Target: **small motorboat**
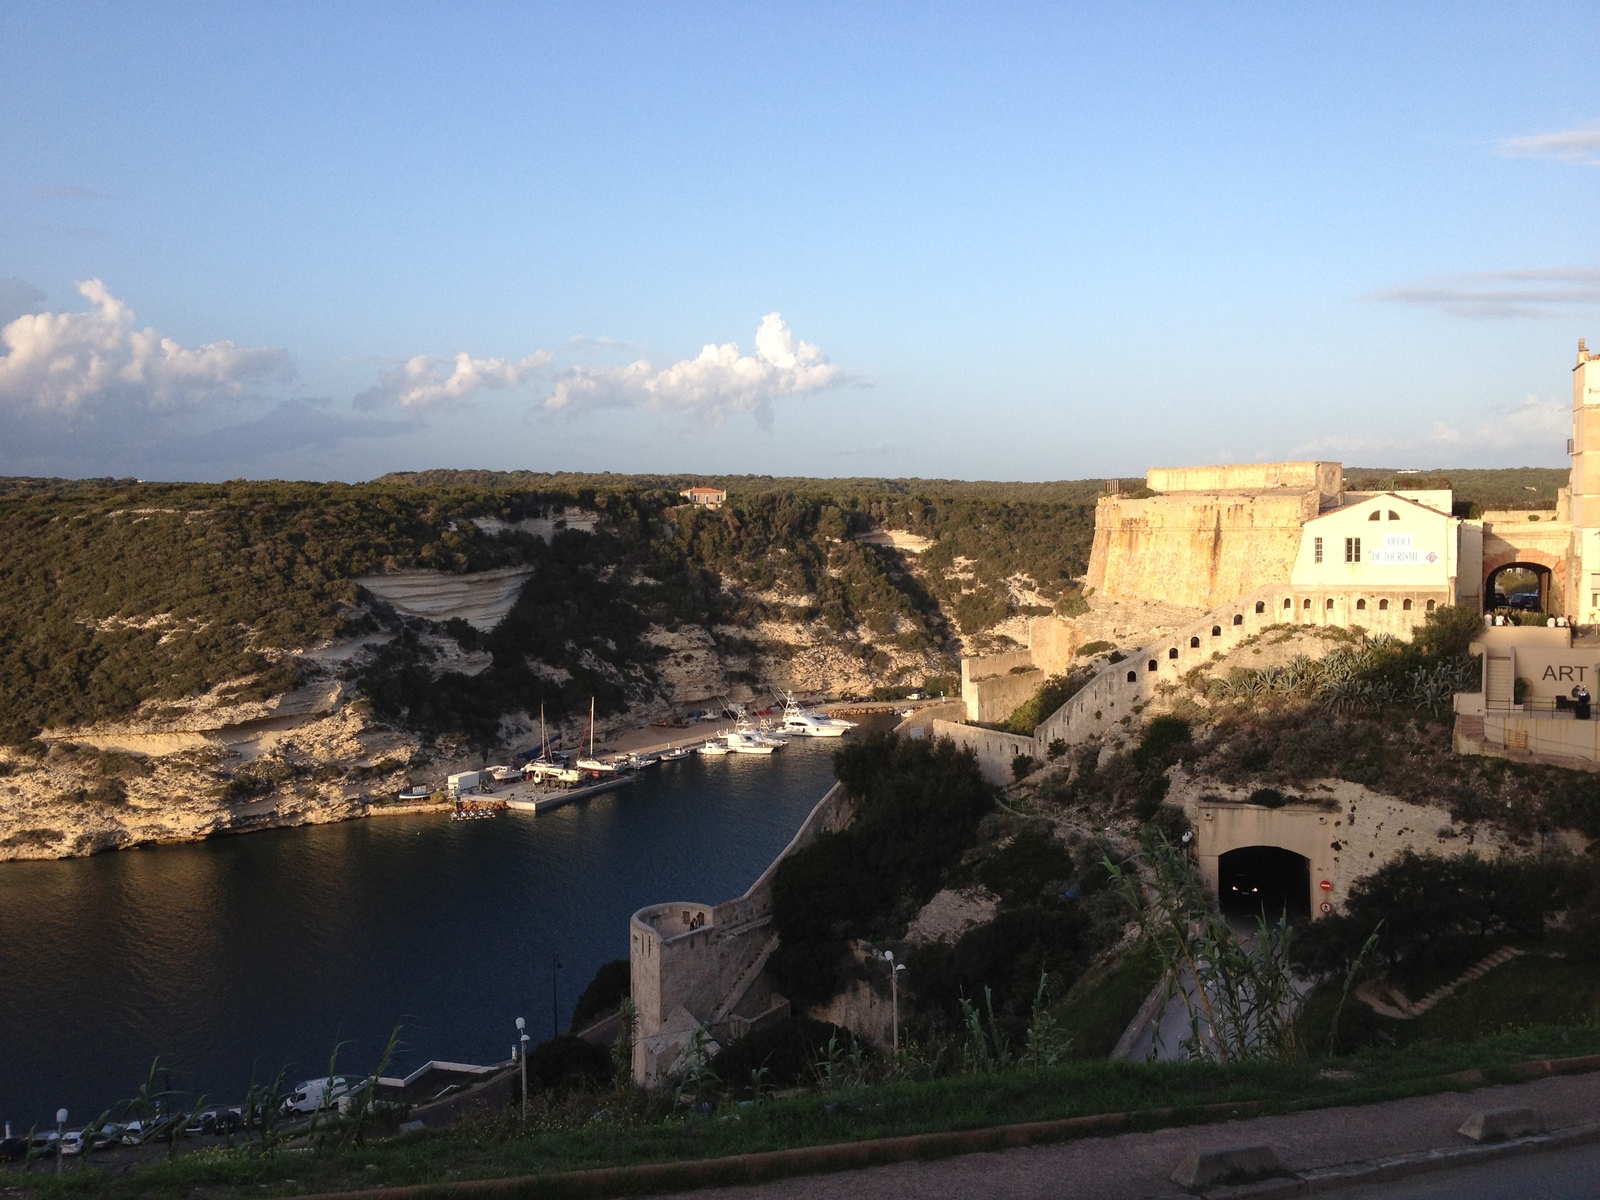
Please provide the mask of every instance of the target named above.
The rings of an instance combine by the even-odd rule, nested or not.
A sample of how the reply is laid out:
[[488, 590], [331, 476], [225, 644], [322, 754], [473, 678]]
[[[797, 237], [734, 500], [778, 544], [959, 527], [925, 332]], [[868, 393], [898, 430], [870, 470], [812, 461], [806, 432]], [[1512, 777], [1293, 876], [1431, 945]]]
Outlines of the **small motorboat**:
[[658, 756], [660, 761], [678, 761], [689, 757], [693, 752], [690, 748], [686, 747], [669, 746], [667, 750], [662, 751]]
[[424, 787], [411, 787], [403, 790], [399, 793], [398, 799], [402, 802], [420, 802], [429, 800], [432, 795], [432, 789]]
[[704, 743], [698, 749], [699, 754], [710, 756], [722, 756], [733, 753], [724, 741], [711, 740]]

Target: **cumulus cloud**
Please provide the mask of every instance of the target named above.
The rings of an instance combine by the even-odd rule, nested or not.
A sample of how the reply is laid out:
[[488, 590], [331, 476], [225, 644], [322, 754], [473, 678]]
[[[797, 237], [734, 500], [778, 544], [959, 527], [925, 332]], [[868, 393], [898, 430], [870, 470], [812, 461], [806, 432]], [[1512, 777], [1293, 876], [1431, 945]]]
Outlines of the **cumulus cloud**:
[[654, 412], [689, 413], [719, 424], [731, 412], [751, 412], [763, 427], [770, 426], [772, 401], [785, 396], [816, 392], [843, 382], [842, 374], [815, 345], [796, 339], [778, 312], [764, 316], [755, 336], [755, 354], [744, 355], [736, 343], [705, 345], [698, 357], [658, 368], [646, 359], [618, 367], [573, 367], [561, 373], [543, 407], [550, 412], [580, 413], [597, 409], [639, 406]]
[[187, 348], [151, 328], [138, 329], [134, 311], [113, 295], [99, 279], [78, 282], [77, 289], [93, 305], [89, 312], [36, 313], [15, 317], [0, 332], [0, 408], [19, 415], [72, 418], [116, 411], [157, 412], [193, 409], [245, 395], [258, 385], [287, 381], [294, 373], [287, 355], [281, 349], [241, 347], [228, 340]]
[[1429, 284], [1390, 289], [1371, 294], [1366, 299], [1435, 309], [1453, 316], [1484, 319], [1558, 316], [1572, 309], [1600, 304], [1600, 269], [1560, 268], [1476, 273], [1451, 276]]
[[1600, 121], [1576, 129], [1502, 139], [1497, 145], [1498, 153], [1510, 157], [1549, 158], [1581, 165], [1600, 166]]
[[398, 403], [404, 410], [416, 412], [457, 407], [483, 389], [498, 390], [527, 386], [551, 360], [551, 352], [540, 350], [519, 360], [491, 358], [475, 359], [463, 352], [456, 356], [449, 374], [442, 373], [437, 358], [425, 355], [414, 356], [397, 368], [379, 372], [379, 384], [355, 397], [357, 407], [368, 409]]
[[1428, 440], [1443, 445], [1468, 444], [1482, 448], [1545, 450], [1562, 446], [1571, 429], [1572, 413], [1570, 405], [1559, 399], [1545, 399], [1529, 394], [1520, 402], [1495, 409], [1464, 433], [1443, 421], [1436, 421]]

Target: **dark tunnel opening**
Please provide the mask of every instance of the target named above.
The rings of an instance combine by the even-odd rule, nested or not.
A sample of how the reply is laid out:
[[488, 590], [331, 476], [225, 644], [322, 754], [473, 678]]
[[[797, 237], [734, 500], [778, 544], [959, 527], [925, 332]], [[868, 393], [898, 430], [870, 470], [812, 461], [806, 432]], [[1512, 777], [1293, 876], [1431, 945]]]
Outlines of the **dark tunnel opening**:
[[1310, 863], [1305, 857], [1277, 847], [1249, 845], [1220, 855], [1218, 882], [1220, 908], [1225, 914], [1254, 917], [1264, 911], [1269, 920], [1275, 921], [1287, 911], [1290, 921], [1310, 919]]

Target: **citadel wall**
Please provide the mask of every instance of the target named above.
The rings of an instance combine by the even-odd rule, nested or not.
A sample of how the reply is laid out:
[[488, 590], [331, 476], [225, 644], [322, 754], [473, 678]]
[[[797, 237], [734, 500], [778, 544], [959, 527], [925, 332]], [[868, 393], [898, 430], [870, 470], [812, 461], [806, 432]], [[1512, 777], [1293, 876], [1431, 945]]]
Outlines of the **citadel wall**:
[[1288, 580], [1300, 547], [1302, 527], [1320, 514], [1322, 501], [1319, 490], [1255, 494], [1183, 493], [1135, 500], [1116, 496], [1102, 497], [1097, 505], [1094, 537], [1085, 585], [1103, 598], [1120, 600], [1161, 599], [1174, 604], [1209, 609], [1271, 581]]
[[1161, 468], [1150, 468], [1146, 474], [1147, 487], [1157, 492], [1248, 492], [1275, 489], [1318, 492], [1329, 503], [1334, 502], [1343, 488], [1342, 464], [1334, 462], [1305, 461]]

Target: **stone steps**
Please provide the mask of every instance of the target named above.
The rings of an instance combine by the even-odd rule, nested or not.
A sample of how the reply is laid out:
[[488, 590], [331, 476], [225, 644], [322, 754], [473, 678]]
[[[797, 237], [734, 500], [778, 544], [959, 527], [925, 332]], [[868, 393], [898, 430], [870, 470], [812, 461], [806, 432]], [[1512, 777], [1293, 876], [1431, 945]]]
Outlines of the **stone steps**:
[[1482, 977], [1495, 968], [1523, 955], [1524, 951], [1512, 946], [1504, 946], [1490, 954], [1449, 982], [1433, 990], [1417, 1001], [1409, 1001], [1391, 986], [1378, 981], [1370, 981], [1356, 989], [1357, 996], [1381, 1015], [1397, 1019], [1412, 1019], [1423, 1015], [1463, 986]]

